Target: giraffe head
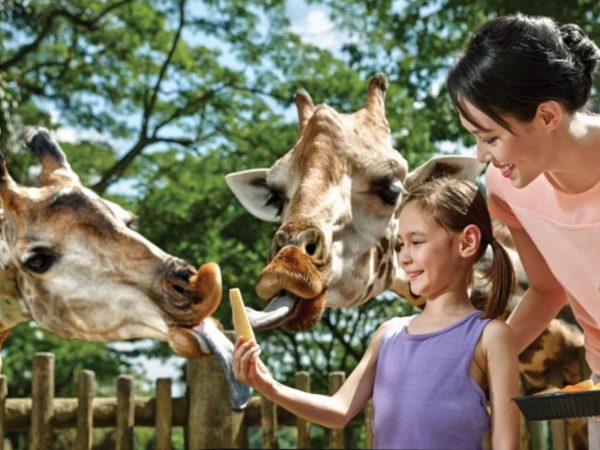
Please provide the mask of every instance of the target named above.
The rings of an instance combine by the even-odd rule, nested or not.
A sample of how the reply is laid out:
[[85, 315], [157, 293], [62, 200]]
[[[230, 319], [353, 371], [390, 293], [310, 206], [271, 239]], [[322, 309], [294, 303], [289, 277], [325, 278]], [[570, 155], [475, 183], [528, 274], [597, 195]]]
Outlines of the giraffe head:
[[215, 310], [221, 299], [221, 283], [219, 267], [215, 264], [205, 264], [197, 271], [187, 263], [166, 253], [129, 227], [135, 216], [116, 204], [102, 198], [82, 185], [57, 143], [52, 140], [46, 130], [40, 129], [29, 134], [25, 142], [42, 163], [42, 170], [35, 186], [21, 186], [10, 176], [4, 157], [0, 156], [0, 199], [2, 206], [0, 252], [0, 331], [5, 332], [18, 322], [32, 318], [42, 327], [64, 337], [103, 342], [144, 337], [168, 340], [175, 352], [187, 356], [204, 354], [208, 351], [189, 336], [188, 331], [199, 324]]
[[280, 326], [291, 330], [308, 328], [317, 321], [325, 307], [350, 307], [359, 305], [391, 287], [408, 299], [412, 299], [404, 273], [398, 266], [395, 247], [397, 231], [396, 211], [405, 186], [420, 183], [440, 172], [455, 172], [457, 176], [473, 177], [480, 166], [474, 158], [446, 157], [429, 162], [407, 176], [407, 162], [393, 146], [384, 106], [387, 81], [384, 75], [377, 75], [370, 81], [364, 107], [351, 114], [342, 114], [325, 104], [315, 107], [310, 96], [302, 89], [295, 94], [295, 102], [299, 118], [299, 132], [295, 145], [269, 169], [253, 169], [227, 175], [226, 181], [240, 202], [258, 219], [282, 223], [274, 237], [268, 264], [261, 272], [256, 285], [257, 294], [270, 302], [263, 312], [249, 311], [250, 319], [256, 328]]

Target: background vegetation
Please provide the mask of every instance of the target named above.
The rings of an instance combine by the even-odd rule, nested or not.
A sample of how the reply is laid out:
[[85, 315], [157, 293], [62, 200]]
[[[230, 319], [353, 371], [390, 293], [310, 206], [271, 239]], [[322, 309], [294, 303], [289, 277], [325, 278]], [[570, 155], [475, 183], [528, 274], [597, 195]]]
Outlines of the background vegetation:
[[[252, 293], [256, 277], [265, 262], [275, 228], [248, 215], [225, 186], [224, 175], [232, 171], [269, 166], [292, 146], [298, 129], [291, 97], [298, 86], [307, 89], [317, 103], [325, 102], [347, 112], [361, 107], [370, 75], [381, 70], [391, 79], [386, 108], [396, 146], [413, 167], [437, 152], [451, 152], [471, 143], [461, 131], [444, 89], [445, 72], [473, 30], [490, 17], [518, 11], [552, 16], [560, 22], [578, 22], [596, 42], [600, 42], [600, 4], [594, 0], [553, 1], [481, 0], [325, 1], [231, 0], [3, 0], [0, 5], [0, 147], [6, 152], [12, 174], [23, 183], [31, 182], [32, 159], [20, 149], [19, 137], [25, 125], [42, 125], [62, 132], [64, 150], [85, 184], [134, 211], [139, 217], [138, 230], [169, 252], [196, 264], [211, 260], [221, 263], [225, 289], [239, 285], [250, 305], [261, 306]], [[376, 326], [391, 315], [409, 313], [411, 308], [391, 294], [351, 311], [328, 311], [319, 325], [305, 333], [269, 332], [258, 335], [275, 375], [289, 382], [295, 370], [309, 370], [313, 376], [313, 390], [325, 392], [327, 371], [353, 369]], [[10, 396], [29, 396], [31, 358], [35, 351], [53, 351], [57, 357], [57, 396], [73, 395], [75, 374], [83, 367], [96, 371], [100, 393], [112, 391], [116, 373], [135, 370], [141, 380], [145, 376], [131, 357], [167, 358], [171, 351], [161, 342], [120, 352], [109, 346], [61, 340], [30, 324], [22, 324], [13, 331], [3, 351]], [[290, 21], [294, 11], [308, 6], [326, 11], [339, 41], [328, 47], [318, 44]], [[228, 301], [223, 303], [216, 316], [230, 327]], [[165, 360], [179, 376], [184, 360]], [[599, 110], [598, 99], [590, 107]], [[61, 439], [68, 449], [68, 436]]]

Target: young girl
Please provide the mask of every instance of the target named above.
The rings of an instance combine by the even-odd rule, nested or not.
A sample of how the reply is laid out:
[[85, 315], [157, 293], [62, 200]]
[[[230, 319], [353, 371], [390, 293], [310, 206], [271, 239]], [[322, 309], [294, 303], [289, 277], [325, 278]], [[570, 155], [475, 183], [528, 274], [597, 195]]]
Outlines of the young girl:
[[[425, 184], [408, 194], [401, 207], [399, 219], [400, 263], [409, 278], [412, 292], [428, 298], [422, 314], [408, 318], [393, 318], [379, 327], [360, 362], [337, 393], [332, 396], [317, 395], [293, 389], [274, 380], [258, 357], [260, 350], [256, 343], [237, 340], [234, 351], [234, 373], [239, 380], [252, 386], [269, 399], [308, 421], [332, 428], [341, 428], [362, 409], [369, 398], [373, 397], [374, 411], [373, 428], [376, 448], [415, 449], [480, 449], [491, 423], [493, 449], [517, 449], [519, 440], [518, 410], [511, 400], [517, 393], [518, 374], [517, 359], [510, 330], [498, 317], [503, 313], [512, 289], [513, 275], [509, 257], [492, 236], [492, 227], [484, 198], [473, 183], [449, 179], [439, 179]], [[493, 250], [492, 293], [483, 313], [474, 308], [469, 298], [474, 264], [484, 253], [489, 244]], [[485, 389], [490, 391], [491, 421], [487, 411]]]
[[[560, 26], [550, 18], [515, 15], [489, 21], [475, 34], [449, 74], [448, 88], [464, 127], [476, 137], [478, 157], [483, 162], [491, 162], [487, 171], [488, 202], [491, 215], [508, 225], [528, 277], [530, 287], [507, 321], [514, 333], [518, 351], [526, 349], [568, 300], [585, 335], [586, 358], [597, 381], [600, 371], [600, 172], [600, 117], [584, 110], [590, 96], [593, 78], [600, 56], [600, 50], [577, 25], [569, 24]], [[590, 448], [600, 449], [600, 421], [594, 418], [589, 421]]]

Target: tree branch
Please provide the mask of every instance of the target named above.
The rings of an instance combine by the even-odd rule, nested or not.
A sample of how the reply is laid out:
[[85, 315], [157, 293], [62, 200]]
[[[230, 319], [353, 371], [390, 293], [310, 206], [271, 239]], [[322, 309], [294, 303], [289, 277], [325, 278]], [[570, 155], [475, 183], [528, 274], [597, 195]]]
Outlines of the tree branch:
[[45, 21], [40, 32], [32, 42], [24, 45], [17, 50], [13, 56], [4, 61], [0, 61], [0, 72], [10, 69], [12, 65], [16, 64], [28, 54], [36, 50], [50, 33], [54, 25], [56, 20], [62, 17], [66, 19], [75, 25], [82, 26], [89, 29], [94, 29], [98, 22], [111, 11], [135, 0], [121, 0], [108, 6], [103, 10], [96, 17], [85, 19], [83, 14], [74, 14], [65, 9], [57, 9], [50, 12]]
[[144, 113], [142, 121], [142, 133], [145, 137], [147, 134], [148, 124], [149, 120], [152, 115], [160, 89], [163, 80], [167, 70], [170, 65], [179, 41], [185, 22], [185, 0], [181, 0], [179, 3], [179, 11], [180, 15], [179, 22], [172, 44], [166, 59], [163, 63], [159, 72], [159, 75], [152, 91], [151, 98], [144, 101]]
[[218, 91], [222, 90], [226, 86], [221, 86], [214, 89], [208, 91], [202, 95], [193, 99], [189, 100], [183, 107], [174, 110], [172, 114], [158, 124], [155, 128], [152, 135], [154, 137], [163, 127], [167, 125], [172, 121], [180, 117], [189, 111], [196, 110], [208, 102]]
[[179, 9], [180, 15], [178, 27], [168, 54], [161, 67], [158, 78], [152, 90], [151, 99], [144, 99], [144, 106], [141, 129], [138, 140], [131, 150], [104, 173], [100, 181], [92, 187], [98, 192], [103, 193], [114, 180], [132, 163], [136, 156], [140, 154], [148, 144], [158, 142], [159, 138], [155, 137], [156, 132], [152, 136], [148, 136], [148, 124], [154, 108], [160, 90], [160, 86], [173, 57], [185, 23], [185, 4], [186, 0], [180, 0], [179, 5]]

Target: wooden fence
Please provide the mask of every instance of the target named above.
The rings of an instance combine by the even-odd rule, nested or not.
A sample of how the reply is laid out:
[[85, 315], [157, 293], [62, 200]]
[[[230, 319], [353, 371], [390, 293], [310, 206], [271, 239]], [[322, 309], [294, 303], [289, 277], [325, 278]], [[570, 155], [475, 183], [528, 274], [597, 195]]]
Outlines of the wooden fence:
[[[95, 398], [95, 374], [87, 369], [79, 373], [78, 398], [54, 398], [54, 354], [40, 352], [34, 356], [32, 376], [32, 399], [7, 398], [7, 381], [5, 376], [0, 376], [0, 443], [4, 441], [6, 431], [29, 431], [29, 450], [48, 450], [53, 430], [76, 428], [75, 450], [92, 449], [92, 432], [94, 428], [110, 427], [115, 429], [116, 450], [133, 450], [134, 426], [154, 427], [156, 432], [156, 449], [171, 450], [172, 427], [184, 427], [186, 450], [213, 448], [248, 448], [248, 427], [258, 426], [262, 430], [262, 448], [278, 448], [277, 431], [279, 426], [292, 426], [297, 428], [297, 448], [311, 448], [309, 423], [296, 417], [262, 397], [254, 396], [245, 412], [232, 412], [228, 388], [219, 366], [212, 357], [188, 361], [187, 374], [187, 392], [184, 398], [171, 398], [171, 379], [157, 379], [155, 397], [134, 397], [133, 377], [126, 375], [120, 376], [117, 381], [117, 396], [112, 398]], [[553, 449], [566, 449], [566, 421], [552, 421], [550, 427], [553, 440]], [[356, 443], [347, 443], [345, 429], [329, 430], [329, 448], [343, 448], [356, 447]], [[366, 448], [372, 448], [371, 422], [372, 408], [370, 403], [352, 423], [361, 422], [366, 428]], [[344, 372], [334, 372], [329, 375], [329, 392], [335, 393], [345, 379]], [[532, 449], [532, 427], [522, 421], [522, 449]], [[297, 372], [296, 387], [310, 392], [310, 380], [308, 372]], [[537, 447], [546, 450], [547, 446]]]

